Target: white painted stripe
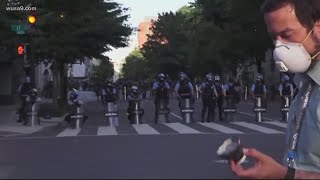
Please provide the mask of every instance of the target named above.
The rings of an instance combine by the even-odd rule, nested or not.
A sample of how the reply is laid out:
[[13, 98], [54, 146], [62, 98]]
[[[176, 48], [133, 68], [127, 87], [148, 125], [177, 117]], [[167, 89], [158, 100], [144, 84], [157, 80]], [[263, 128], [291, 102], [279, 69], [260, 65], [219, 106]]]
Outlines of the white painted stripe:
[[74, 129], [68, 128], [66, 129], [57, 135], [57, 137], [64, 137], [77, 136], [80, 131], [80, 129]]
[[98, 130], [97, 135], [99, 136], [112, 135], [116, 135], [118, 134], [115, 127], [109, 126], [100, 126], [102, 127], [98, 127]]
[[268, 128], [254, 124], [245, 122], [231, 122], [231, 123], [247, 128], [257, 131], [268, 134], [282, 134], [283, 132]]
[[170, 114], [178, 118], [179, 119], [183, 120], [183, 118], [179, 116], [174, 113], [171, 112]]
[[136, 130], [138, 134], [146, 135], [151, 134], [160, 134], [160, 133], [150, 126], [151, 125], [145, 124], [138, 124], [140, 125], [134, 124], [133, 126], [135, 130]]
[[167, 127], [171, 128], [176, 131], [182, 134], [195, 134], [200, 133], [200, 132], [194, 129], [180, 123], [164, 123], [164, 125], [169, 126]]
[[212, 129], [223, 133], [232, 134], [243, 134], [243, 132], [227, 127], [216, 123], [210, 123], [204, 122], [206, 123], [198, 123], [201, 125]]
[[[255, 114], [248, 113], [239, 111], [237, 111], [238, 113], [248, 115], [254, 117], [255, 117]], [[263, 117], [261, 118], [267, 120], [271, 121], [275, 121], [276, 120], [269, 118]]]
[[278, 126], [283, 128], [287, 128], [287, 124], [285, 123], [270, 121], [272, 122], [262, 122], [264, 123], [273, 125]]

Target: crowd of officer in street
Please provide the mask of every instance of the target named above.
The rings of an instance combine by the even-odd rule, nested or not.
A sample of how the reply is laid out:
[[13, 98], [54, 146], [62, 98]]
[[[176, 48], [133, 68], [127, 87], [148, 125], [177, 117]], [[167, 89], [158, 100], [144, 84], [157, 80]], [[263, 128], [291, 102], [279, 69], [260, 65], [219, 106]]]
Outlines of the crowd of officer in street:
[[[217, 115], [219, 121], [226, 121], [225, 117], [229, 114], [228, 110], [235, 111], [241, 99], [242, 93], [242, 88], [239, 82], [234, 78], [230, 77], [226, 83], [223, 83], [220, 75], [211, 73], [206, 75], [202, 83], [198, 84], [193, 83], [184, 72], [180, 72], [178, 76], [178, 81], [174, 84], [172, 80], [165, 73], [160, 73], [157, 77], [151, 84], [151, 88], [148, 88], [148, 84], [144, 81], [139, 81], [138, 83], [134, 83], [127, 81], [122, 84], [107, 80], [99, 86], [101, 87], [94, 89], [97, 95], [97, 99], [105, 106], [109, 103], [117, 104], [121, 93], [123, 98], [128, 102], [127, 113], [129, 122], [134, 124], [135, 108], [141, 109], [140, 102], [147, 98], [147, 91], [149, 98], [153, 98], [155, 107], [154, 116], [154, 122], [159, 123], [159, 115], [163, 114], [166, 123], [170, 122], [169, 117], [170, 111], [168, 107], [170, 98], [176, 97], [178, 101], [178, 105], [181, 111], [187, 108], [193, 109], [193, 105], [196, 98], [201, 98], [202, 103], [201, 122], [210, 122], [215, 121]], [[34, 96], [38, 96], [37, 91], [28, 76], [25, 82], [20, 86], [18, 91], [21, 104], [18, 111], [19, 115], [18, 122], [23, 122], [24, 126], [28, 124], [28, 119], [26, 114], [28, 110], [28, 97]], [[249, 93], [253, 99], [261, 97], [261, 106], [267, 108], [267, 89], [262, 74], [256, 74], [255, 82], [252, 85]], [[284, 74], [278, 88], [279, 95], [281, 96], [282, 104], [285, 104], [288, 98], [290, 102], [295, 94], [295, 88], [288, 75]], [[65, 118], [65, 122], [71, 123], [71, 114], [75, 114], [77, 107], [80, 107], [84, 103], [77, 99], [79, 95], [75, 88], [72, 88], [68, 95], [68, 114]], [[285, 121], [284, 112], [281, 120]], [[188, 100], [189, 105], [186, 106], [186, 100]], [[88, 117], [84, 116], [84, 122]], [[218, 115], [215, 114], [217, 108]], [[182, 112], [182, 116], [185, 114]]]

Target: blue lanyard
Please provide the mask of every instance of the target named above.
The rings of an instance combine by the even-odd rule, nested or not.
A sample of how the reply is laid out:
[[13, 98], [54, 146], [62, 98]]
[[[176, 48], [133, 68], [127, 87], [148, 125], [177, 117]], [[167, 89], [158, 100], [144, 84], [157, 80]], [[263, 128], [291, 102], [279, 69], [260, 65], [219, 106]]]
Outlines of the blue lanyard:
[[305, 112], [307, 105], [309, 101], [310, 96], [314, 83], [312, 82], [310, 82], [307, 89], [306, 93], [304, 97], [303, 103], [298, 118], [297, 116], [297, 120], [295, 116], [294, 117], [295, 121], [295, 125], [293, 131], [293, 132], [290, 143], [289, 150], [288, 148], [287, 161], [288, 167], [293, 167], [295, 156], [295, 152], [296, 146], [298, 141], [301, 128], [302, 122]]

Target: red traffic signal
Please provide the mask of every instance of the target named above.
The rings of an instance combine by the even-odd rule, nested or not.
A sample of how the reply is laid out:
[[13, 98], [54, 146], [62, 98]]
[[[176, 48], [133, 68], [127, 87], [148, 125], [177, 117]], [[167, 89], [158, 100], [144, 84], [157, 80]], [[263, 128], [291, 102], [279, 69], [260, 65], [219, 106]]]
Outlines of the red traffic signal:
[[18, 55], [24, 55], [25, 49], [24, 50], [24, 45], [20, 44], [21, 45], [18, 45], [17, 49]]

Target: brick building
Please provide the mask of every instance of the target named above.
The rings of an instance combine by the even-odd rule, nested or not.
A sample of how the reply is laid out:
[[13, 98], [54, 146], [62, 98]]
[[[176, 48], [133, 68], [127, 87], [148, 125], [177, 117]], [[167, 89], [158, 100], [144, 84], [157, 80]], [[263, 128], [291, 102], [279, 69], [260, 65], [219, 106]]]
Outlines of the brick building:
[[152, 28], [152, 21], [156, 20], [158, 18], [156, 17], [146, 17], [143, 22], [140, 23], [138, 29], [139, 29], [138, 34], [138, 43], [140, 50], [143, 46], [143, 45], [147, 40], [148, 39], [147, 35], [152, 35], [151, 26]]

